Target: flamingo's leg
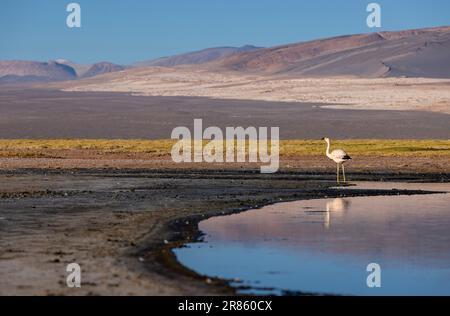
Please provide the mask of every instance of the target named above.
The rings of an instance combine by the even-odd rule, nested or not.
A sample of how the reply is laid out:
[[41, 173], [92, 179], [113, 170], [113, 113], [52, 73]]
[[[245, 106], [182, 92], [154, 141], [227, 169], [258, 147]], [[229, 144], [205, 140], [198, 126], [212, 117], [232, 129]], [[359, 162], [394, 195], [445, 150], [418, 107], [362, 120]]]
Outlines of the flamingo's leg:
[[343, 175], [344, 183], [346, 183], [345, 171], [344, 164], [342, 164], [342, 169]]
[[339, 163], [337, 163], [337, 183], [340, 183], [339, 174]]

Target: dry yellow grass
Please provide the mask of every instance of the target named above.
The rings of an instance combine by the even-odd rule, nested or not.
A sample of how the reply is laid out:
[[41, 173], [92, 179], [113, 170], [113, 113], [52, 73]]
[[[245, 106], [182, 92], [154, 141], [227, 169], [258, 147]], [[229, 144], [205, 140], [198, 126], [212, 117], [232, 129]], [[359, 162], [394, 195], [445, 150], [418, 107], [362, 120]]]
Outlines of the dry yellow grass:
[[[79, 139], [21, 140], [5, 140], [0, 140], [0, 156], [5, 157], [38, 157], [45, 152], [58, 151], [68, 151], [72, 150], [83, 151], [94, 151], [102, 153], [145, 153], [154, 156], [164, 156], [169, 155], [175, 140], [131, 140]], [[450, 140], [381, 140], [369, 139], [367, 140], [345, 140], [332, 142], [332, 148], [343, 148], [351, 155], [365, 156], [396, 157], [394, 156], [405, 157], [411, 156], [422, 157], [450, 157]], [[280, 157], [313, 156], [323, 154], [325, 147], [325, 143], [317, 140], [282, 140], [280, 143]]]
[[0, 150], [5, 151], [30, 150], [28, 151], [37, 150], [94, 150], [109, 153], [126, 153], [130, 152], [147, 153], [163, 153], [170, 152], [170, 149], [174, 142], [171, 140], [125, 140], [117, 139], [113, 140], [99, 139], [57, 139], [39, 140], [35, 139], [31, 140], [0, 140]]

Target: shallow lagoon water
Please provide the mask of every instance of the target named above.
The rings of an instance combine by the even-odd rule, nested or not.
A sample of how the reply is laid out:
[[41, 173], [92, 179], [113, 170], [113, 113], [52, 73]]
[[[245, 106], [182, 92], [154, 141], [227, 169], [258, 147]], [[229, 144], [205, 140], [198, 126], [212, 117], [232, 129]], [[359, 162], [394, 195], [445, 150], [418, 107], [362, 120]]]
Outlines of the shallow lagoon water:
[[[202, 242], [187, 244], [184, 248], [173, 249], [180, 263], [201, 274], [233, 280], [230, 285], [237, 287], [239, 293], [266, 294], [283, 294], [293, 292], [362, 295], [450, 295], [450, 193], [425, 195], [361, 197], [308, 200], [280, 203], [236, 214], [211, 218], [199, 223], [199, 228], [205, 235]], [[361, 182], [356, 184], [356, 188], [383, 189], [416, 189], [450, 192], [450, 184], [373, 183]], [[365, 269], [370, 262], [381, 265], [381, 288], [369, 288], [365, 282], [369, 273]]]

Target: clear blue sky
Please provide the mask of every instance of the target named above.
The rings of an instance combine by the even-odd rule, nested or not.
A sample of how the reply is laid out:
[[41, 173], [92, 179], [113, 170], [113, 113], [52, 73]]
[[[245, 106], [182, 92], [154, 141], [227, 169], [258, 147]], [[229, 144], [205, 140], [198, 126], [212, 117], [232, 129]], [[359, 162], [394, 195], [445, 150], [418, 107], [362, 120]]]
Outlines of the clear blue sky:
[[[393, 30], [450, 25], [450, 0], [444, 0], [295, 0], [77, 0], [1, 0], [0, 5], [0, 59], [46, 60], [60, 58], [66, 58], [82, 64], [105, 60], [123, 64], [215, 46], [238, 46], [249, 44], [260, 46], [270, 46], [338, 35], [369, 32], [383, 30]], [[368, 29], [366, 25], [366, 5], [371, 2], [378, 2], [382, 7], [382, 29]], [[66, 25], [66, 5], [71, 2], [79, 2], [82, 12], [82, 28], [69, 30]]]

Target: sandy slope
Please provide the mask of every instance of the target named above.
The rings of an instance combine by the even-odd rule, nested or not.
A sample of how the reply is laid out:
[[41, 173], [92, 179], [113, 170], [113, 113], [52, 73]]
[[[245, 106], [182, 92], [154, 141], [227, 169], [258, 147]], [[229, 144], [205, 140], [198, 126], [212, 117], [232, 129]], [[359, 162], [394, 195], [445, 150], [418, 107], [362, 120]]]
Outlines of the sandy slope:
[[450, 65], [449, 61], [450, 51], [450, 28], [446, 27], [415, 30], [408, 30], [400, 32], [387, 32], [350, 35], [290, 44], [237, 54], [218, 60], [212, 67], [216, 69], [232, 70], [242, 72], [252, 72], [270, 74], [289, 74], [297, 77], [312, 76], [328, 77], [335, 76], [382, 77], [400, 77], [404, 76], [418, 78], [422, 77], [431, 78], [450, 78]]

